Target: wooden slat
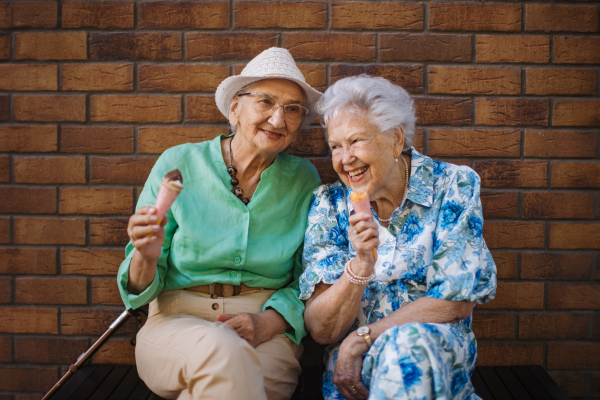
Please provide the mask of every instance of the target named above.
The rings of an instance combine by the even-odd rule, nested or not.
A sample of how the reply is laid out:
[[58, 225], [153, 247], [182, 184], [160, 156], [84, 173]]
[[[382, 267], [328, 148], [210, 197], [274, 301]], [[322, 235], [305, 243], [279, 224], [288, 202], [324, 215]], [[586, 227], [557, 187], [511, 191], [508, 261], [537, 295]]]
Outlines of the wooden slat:
[[479, 367], [476, 368], [471, 377], [471, 382], [475, 389], [475, 393], [484, 400], [494, 400], [494, 398], [483, 381], [478, 371]]
[[127, 399], [141, 381], [138, 375], [137, 369], [135, 365], [133, 365], [123, 380], [108, 399], [109, 400], [120, 400]]
[[572, 400], [569, 396], [550, 376], [544, 369], [543, 367], [536, 365], [531, 366], [527, 366], [528, 369], [540, 383], [549, 394], [554, 400]]
[[103, 364], [98, 366], [93, 372], [70, 398], [74, 400], [81, 399], [88, 399], [101, 384], [114, 367], [114, 365]]
[[52, 396], [51, 400], [66, 400], [70, 399], [73, 394], [85, 381], [89, 376], [98, 367], [95, 365], [90, 365], [82, 368], [78, 371]]
[[535, 400], [552, 400], [551, 396], [548, 393], [529, 370], [526, 366], [514, 366], [510, 368], [513, 369], [512, 370], [532, 397]]
[[116, 388], [123, 380], [131, 368], [131, 365], [116, 365], [115, 367], [106, 378], [100, 387], [97, 388], [97, 389], [89, 399], [90, 400], [106, 400], [113, 392]]
[[143, 381], [140, 380], [140, 381], [136, 387], [127, 400], [146, 400], [149, 396], [151, 392]]
[[496, 400], [513, 400], [513, 397], [504, 385], [492, 367], [479, 367], [479, 372], [482, 379]]
[[495, 371], [513, 397], [513, 398], [521, 400], [532, 400], [532, 398], [516, 376], [509, 367], [503, 366], [501, 367], [494, 367]]

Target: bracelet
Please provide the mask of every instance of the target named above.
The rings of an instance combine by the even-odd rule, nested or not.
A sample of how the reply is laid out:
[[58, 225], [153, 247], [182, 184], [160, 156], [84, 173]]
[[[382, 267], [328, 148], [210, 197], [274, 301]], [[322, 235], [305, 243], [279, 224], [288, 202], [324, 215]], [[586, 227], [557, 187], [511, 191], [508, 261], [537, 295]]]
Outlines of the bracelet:
[[366, 277], [360, 276], [354, 273], [351, 268], [351, 263], [352, 259], [351, 259], [345, 264], [344, 269], [345, 274], [346, 272], [346, 277], [350, 282], [354, 284], [365, 285], [372, 281], [376, 274], [374, 272], [370, 275]]

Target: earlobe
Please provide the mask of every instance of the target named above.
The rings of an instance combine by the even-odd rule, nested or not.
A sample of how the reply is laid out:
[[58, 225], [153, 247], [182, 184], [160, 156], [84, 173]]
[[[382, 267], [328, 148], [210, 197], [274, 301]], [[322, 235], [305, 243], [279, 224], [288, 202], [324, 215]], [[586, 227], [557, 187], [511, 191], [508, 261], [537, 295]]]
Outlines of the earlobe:
[[231, 105], [230, 107], [229, 114], [229, 121], [232, 126], [237, 126], [239, 121], [238, 114], [238, 104], [239, 104], [237, 100], [234, 100]]
[[404, 137], [405, 139], [403, 128], [398, 126], [394, 132], [395, 136], [394, 150], [394, 154], [398, 154], [399, 157], [404, 148]]

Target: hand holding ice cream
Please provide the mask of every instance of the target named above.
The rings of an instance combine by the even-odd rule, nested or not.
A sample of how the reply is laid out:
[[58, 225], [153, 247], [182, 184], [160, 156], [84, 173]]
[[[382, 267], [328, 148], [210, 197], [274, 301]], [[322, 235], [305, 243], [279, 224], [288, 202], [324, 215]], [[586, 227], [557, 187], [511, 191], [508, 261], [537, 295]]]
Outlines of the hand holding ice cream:
[[377, 259], [377, 249], [379, 242], [378, 228], [372, 216], [369, 197], [367, 193], [353, 192], [350, 197], [355, 214], [349, 220], [355, 238], [352, 242], [358, 253], [360, 247], [370, 248], [373, 258], [374, 263]]

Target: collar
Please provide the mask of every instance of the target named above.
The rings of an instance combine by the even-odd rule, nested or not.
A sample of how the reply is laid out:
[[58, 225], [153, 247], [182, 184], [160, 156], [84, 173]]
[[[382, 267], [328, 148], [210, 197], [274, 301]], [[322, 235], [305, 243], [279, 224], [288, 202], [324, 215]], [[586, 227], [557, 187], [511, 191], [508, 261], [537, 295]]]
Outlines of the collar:
[[420, 153], [412, 146], [410, 151], [411, 159], [411, 169], [409, 181], [409, 186], [407, 199], [414, 203], [427, 207], [431, 207], [433, 203], [434, 173], [434, 162], [431, 158]]

